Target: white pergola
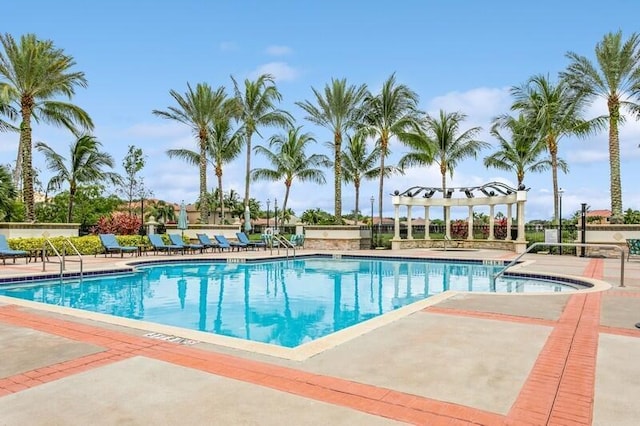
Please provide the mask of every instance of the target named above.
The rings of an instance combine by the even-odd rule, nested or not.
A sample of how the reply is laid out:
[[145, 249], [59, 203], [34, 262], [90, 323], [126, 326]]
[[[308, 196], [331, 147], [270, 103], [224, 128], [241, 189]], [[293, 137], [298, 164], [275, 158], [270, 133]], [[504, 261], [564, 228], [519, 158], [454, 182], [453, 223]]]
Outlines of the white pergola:
[[[492, 182], [475, 187], [447, 188], [443, 194], [442, 188], [415, 186], [403, 192], [395, 191], [392, 197], [395, 221], [394, 232], [394, 240], [401, 240], [400, 233], [400, 206], [406, 207], [407, 227], [406, 240], [412, 240], [412, 215], [414, 207], [424, 208], [425, 224], [425, 239], [429, 240], [430, 208], [435, 207], [444, 208], [445, 235], [447, 239], [451, 239], [451, 207], [468, 207], [468, 240], [473, 240], [473, 214], [475, 206], [489, 206], [489, 234], [487, 240], [495, 240], [494, 231], [495, 216], [494, 210], [497, 205], [506, 205], [507, 231], [506, 241], [511, 241], [511, 232], [513, 212], [513, 207], [516, 206], [517, 230], [516, 242], [526, 244], [525, 237], [525, 221], [524, 208], [527, 198], [527, 189], [523, 186], [516, 189], [499, 182]], [[452, 197], [455, 192], [464, 193], [464, 197]]]

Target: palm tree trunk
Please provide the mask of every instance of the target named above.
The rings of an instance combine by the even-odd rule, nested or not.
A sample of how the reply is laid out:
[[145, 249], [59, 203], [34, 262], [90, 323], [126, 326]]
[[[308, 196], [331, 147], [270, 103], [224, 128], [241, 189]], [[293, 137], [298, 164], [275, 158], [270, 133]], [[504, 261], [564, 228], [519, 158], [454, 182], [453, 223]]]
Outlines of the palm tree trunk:
[[284, 227], [284, 221], [286, 208], [289, 196], [291, 183], [285, 183], [286, 190], [285, 192], [285, 196], [281, 212], [281, 213], [282, 218], [280, 222]]
[[[224, 222], [225, 217], [224, 204], [224, 200], [222, 182], [222, 170], [221, 166], [218, 165], [216, 168], [216, 173], [218, 180], [218, 189], [219, 193], [221, 217], [220, 223], [223, 224]], [[214, 224], [216, 223], [216, 219], [215, 216], [218, 214], [214, 214]]]
[[334, 215], [336, 224], [342, 224], [341, 214], [342, 215], [341, 193], [342, 175], [341, 153], [342, 155], [341, 148], [342, 136], [340, 132], [335, 132], [334, 137], [334, 180], [335, 202], [334, 200], [335, 207], [335, 211]]
[[382, 224], [383, 208], [383, 195], [384, 173], [385, 167], [386, 145], [386, 141], [381, 141], [381, 145], [385, 148], [381, 149], [380, 164], [379, 188], [378, 205], [378, 214], [379, 224], [378, 222], [377, 244], [379, 244], [380, 238], [380, 232]]
[[358, 179], [354, 179], [355, 195], [355, 216], [356, 224], [358, 223], [359, 219], [359, 199], [360, 187], [360, 183]]
[[200, 150], [199, 166], [200, 190], [200, 223], [208, 223], [208, 203], [206, 202], [207, 198], [207, 185], [206, 178], [207, 166], [206, 149], [207, 135], [206, 130], [202, 129], [199, 134]]
[[35, 221], [35, 207], [33, 181], [32, 154], [32, 130], [30, 124], [33, 105], [33, 100], [30, 98], [24, 98], [21, 107], [22, 120], [20, 128], [20, 140], [19, 145], [22, 149], [22, 159], [23, 191], [23, 199], [25, 206], [25, 219], [28, 221]]
[[69, 202], [68, 209], [67, 222], [70, 223], [72, 222], [72, 214], [75, 196], [77, 188], [75, 182], [71, 182], [70, 184], [69, 195]]
[[[442, 160], [440, 164], [441, 180], [441, 185], [443, 193], [443, 197], [447, 196], [446, 195], [446, 191], [447, 187], [446, 182], [446, 163]], [[447, 207], [443, 207], [443, 220], [445, 221], [445, 225], [446, 227], [446, 222], [448, 218], [447, 215]]]
[[623, 223], [622, 205], [622, 196], [620, 170], [620, 161], [619, 138], [618, 130], [619, 114], [619, 103], [610, 100], [608, 105], [609, 109], [609, 144], [610, 176], [611, 209], [612, 211], [611, 224], [619, 224]]
[[559, 214], [558, 195], [559, 193], [557, 171], [558, 166], [557, 155], [557, 148], [558, 150], [556, 139], [552, 134], [547, 137], [547, 144], [551, 159], [552, 182], [553, 190], [554, 219], [559, 225], [560, 221]]
[[248, 130], [246, 135], [247, 151], [246, 165], [245, 184], [245, 190], [244, 205], [245, 211], [249, 204], [249, 200], [250, 192], [249, 188], [250, 182], [251, 160], [251, 142], [252, 132]]

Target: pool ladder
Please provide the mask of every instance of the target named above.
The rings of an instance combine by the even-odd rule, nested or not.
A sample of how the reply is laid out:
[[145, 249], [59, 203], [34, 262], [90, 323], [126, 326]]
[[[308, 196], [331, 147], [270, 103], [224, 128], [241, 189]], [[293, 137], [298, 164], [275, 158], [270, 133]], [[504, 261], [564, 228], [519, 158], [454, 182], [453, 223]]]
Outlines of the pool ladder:
[[296, 246], [290, 241], [281, 235], [277, 234], [273, 234], [270, 243], [271, 254], [273, 254], [273, 250], [274, 246], [273, 241], [275, 241], [278, 243], [276, 247], [278, 255], [279, 253], [280, 246], [283, 246], [286, 250], [286, 257], [289, 258], [289, 248], [293, 249], [293, 256], [295, 259], [296, 253]]
[[[83, 273], [83, 260], [82, 256], [75, 246], [68, 237], [64, 237], [64, 241], [65, 243], [62, 248], [62, 253], [59, 252], [49, 238], [46, 239], [43, 245], [42, 252], [42, 271], [46, 271], [46, 263], [59, 263], [60, 267], [60, 278], [62, 278], [66, 267], [66, 262], [79, 262], [80, 266], [80, 279], [82, 279]], [[76, 259], [66, 259], [66, 248], [68, 244], [79, 258]], [[54, 252], [58, 260], [54, 261], [49, 260], [47, 253], [49, 249]]]

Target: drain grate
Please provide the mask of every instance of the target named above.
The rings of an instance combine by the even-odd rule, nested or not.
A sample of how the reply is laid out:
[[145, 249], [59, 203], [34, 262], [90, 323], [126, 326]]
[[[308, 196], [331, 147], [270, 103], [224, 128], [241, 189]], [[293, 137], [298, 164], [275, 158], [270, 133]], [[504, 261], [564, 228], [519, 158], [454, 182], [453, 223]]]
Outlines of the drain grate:
[[151, 332], [153, 333], [148, 333], [144, 335], [144, 337], [153, 338], [151, 339], [161, 340], [174, 343], [185, 345], [192, 345], [200, 342], [195, 340], [183, 338], [178, 336], [168, 335], [160, 333], [155, 333]]

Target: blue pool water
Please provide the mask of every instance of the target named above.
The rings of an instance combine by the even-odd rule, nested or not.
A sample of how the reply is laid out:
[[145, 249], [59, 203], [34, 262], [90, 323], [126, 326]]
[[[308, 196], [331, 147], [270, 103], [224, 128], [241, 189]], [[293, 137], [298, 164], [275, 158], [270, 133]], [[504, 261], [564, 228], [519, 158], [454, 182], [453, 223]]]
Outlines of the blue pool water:
[[139, 272], [122, 275], [112, 275], [62, 283], [58, 281], [0, 286], [0, 294], [29, 300], [196, 330], [287, 347], [295, 347], [411, 303], [448, 290], [515, 293], [576, 291], [572, 285], [538, 279], [502, 277], [491, 284], [493, 274], [503, 267], [471, 263], [450, 263], [401, 260], [306, 258], [297, 260], [248, 263], [174, 263], [139, 267]]

